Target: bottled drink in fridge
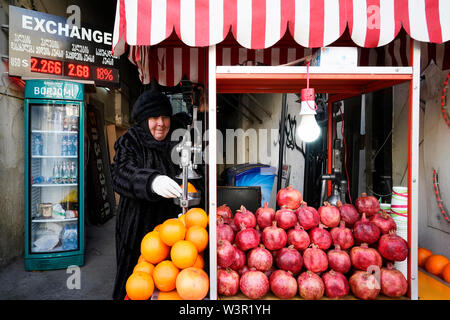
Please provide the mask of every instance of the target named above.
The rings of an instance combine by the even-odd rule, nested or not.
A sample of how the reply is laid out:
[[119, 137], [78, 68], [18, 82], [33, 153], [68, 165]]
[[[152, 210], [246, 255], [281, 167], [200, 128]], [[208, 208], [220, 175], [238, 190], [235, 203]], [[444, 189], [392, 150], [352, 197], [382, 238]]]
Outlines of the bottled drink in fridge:
[[33, 142], [33, 155], [38, 156], [42, 155], [43, 148], [42, 143], [42, 138], [40, 134], [36, 134], [32, 142]]
[[76, 156], [78, 151], [78, 134], [74, 134], [72, 142], [73, 148], [73, 153], [72, 155]]
[[63, 228], [62, 235], [62, 249], [65, 250], [74, 250], [78, 248], [78, 240], [77, 225], [75, 224], [68, 224]]
[[62, 136], [61, 147], [61, 154], [62, 156], [66, 156], [67, 154], [67, 136], [63, 135], [65, 136]]

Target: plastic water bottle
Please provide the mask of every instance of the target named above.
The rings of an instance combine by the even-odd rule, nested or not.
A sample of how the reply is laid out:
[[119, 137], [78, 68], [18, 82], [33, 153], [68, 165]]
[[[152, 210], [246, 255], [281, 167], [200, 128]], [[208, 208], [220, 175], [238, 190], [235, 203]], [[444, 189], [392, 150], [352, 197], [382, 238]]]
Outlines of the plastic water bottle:
[[62, 138], [62, 142], [61, 153], [62, 156], [66, 156], [67, 154], [67, 136], [64, 135]]
[[74, 250], [78, 248], [78, 240], [77, 225], [75, 224], [68, 224], [63, 228], [62, 235], [62, 249], [65, 250]]
[[74, 164], [74, 162], [71, 163], [70, 173], [71, 183], [76, 183], [77, 181], [77, 172], [76, 168]]
[[72, 134], [69, 138], [70, 143], [69, 144], [69, 155], [74, 156], [75, 154], [74, 137]]
[[42, 155], [42, 139], [40, 135], [41, 134], [36, 134], [33, 140], [33, 155], [38, 156]]
[[73, 139], [72, 146], [73, 144], [73, 153], [72, 155], [76, 156], [78, 152], [78, 134], [74, 134]]

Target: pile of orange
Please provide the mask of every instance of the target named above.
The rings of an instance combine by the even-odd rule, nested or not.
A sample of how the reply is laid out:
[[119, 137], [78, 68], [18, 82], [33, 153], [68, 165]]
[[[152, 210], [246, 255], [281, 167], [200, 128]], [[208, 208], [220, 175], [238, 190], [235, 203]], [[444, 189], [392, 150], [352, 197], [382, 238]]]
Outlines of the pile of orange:
[[178, 218], [168, 219], [144, 236], [141, 243], [141, 255], [134, 269], [133, 274], [127, 279], [126, 290], [128, 298], [132, 300], [148, 300], [153, 294], [155, 288], [159, 290], [158, 300], [201, 300], [206, 297], [209, 289], [209, 278], [204, 269], [204, 264], [203, 252], [207, 249], [209, 236], [207, 231], [208, 217], [205, 211], [200, 208], [192, 208]]
[[434, 275], [440, 277], [447, 282], [450, 283], [450, 260], [446, 257], [442, 255], [436, 254], [427, 249], [423, 248], [418, 248], [418, 263], [419, 267], [425, 268], [425, 270]]

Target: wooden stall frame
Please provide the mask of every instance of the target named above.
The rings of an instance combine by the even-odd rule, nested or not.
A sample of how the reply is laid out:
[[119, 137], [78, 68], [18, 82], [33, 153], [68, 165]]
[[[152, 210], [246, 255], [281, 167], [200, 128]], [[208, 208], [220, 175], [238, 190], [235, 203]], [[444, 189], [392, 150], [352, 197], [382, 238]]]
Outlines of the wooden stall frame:
[[[418, 237], [418, 195], [419, 181], [418, 177], [419, 163], [419, 105], [420, 83], [420, 43], [411, 39], [410, 46], [410, 67], [309, 67], [310, 86], [316, 89], [316, 93], [329, 92], [329, 107], [335, 102], [409, 81], [410, 92], [409, 97], [408, 178], [408, 244], [409, 248], [408, 267], [409, 299], [418, 300], [418, 274], [417, 259]], [[216, 220], [217, 198], [216, 165], [216, 150], [216, 131], [216, 103], [217, 93], [297, 93], [306, 86], [306, 67], [300, 66], [216, 66], [216, 46], [209, 46], [208, 76], [209, 128], [208, 159], [208, 174], [209, 198], [208, 205], [210, 221], [210, 300], [217, 300], [217, 287], [216, 232]], [[332, 142], [332, 133], [328, 133], [328, 147]], [[332, 162], [328, 161], [327, 168], [330, 174]], [[332, 159], [329, 146], [328, 159]], [[332, 112], [327, 115], [332, 118]]]

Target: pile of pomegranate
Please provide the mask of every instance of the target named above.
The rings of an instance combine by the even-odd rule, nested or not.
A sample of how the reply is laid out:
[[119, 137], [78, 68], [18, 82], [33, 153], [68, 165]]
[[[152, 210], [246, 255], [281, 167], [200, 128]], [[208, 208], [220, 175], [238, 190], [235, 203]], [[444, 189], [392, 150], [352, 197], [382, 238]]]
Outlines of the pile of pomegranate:
[[315, 300], [324, 297], [339, 299], [351, 294], [360, 299], [368, 300], [374, 299], [380, 294], [390, 297], [399, 297], [406, 294], [408, 287], [407, 282], [402, 273], [394, 268], [394, 261], [404, 261], [408, 255], [408, 245], [404, 239], [396, 235], [396, 224], [389, 214], [380, 209], [377, 199], [364, 193], [356, 200], [355, 205], [338, 202], [336, 207], [326, 202], [317, 210], [304, 202], [301, 193], [290, 186], [278, 191], [276, 199], [280, 209], [276, 211], [266, 203], [253, 214], [243, 206], [233, 214], [229, 206], [223, 205], [217, 209], [217, 261], [218, 265], [217, 280], [218, 295], [233, 296], [240, 292], [250, 299], [260, 299], [270, 291], [280, 299], [291, 299], [298, 294], [302, 299]]

